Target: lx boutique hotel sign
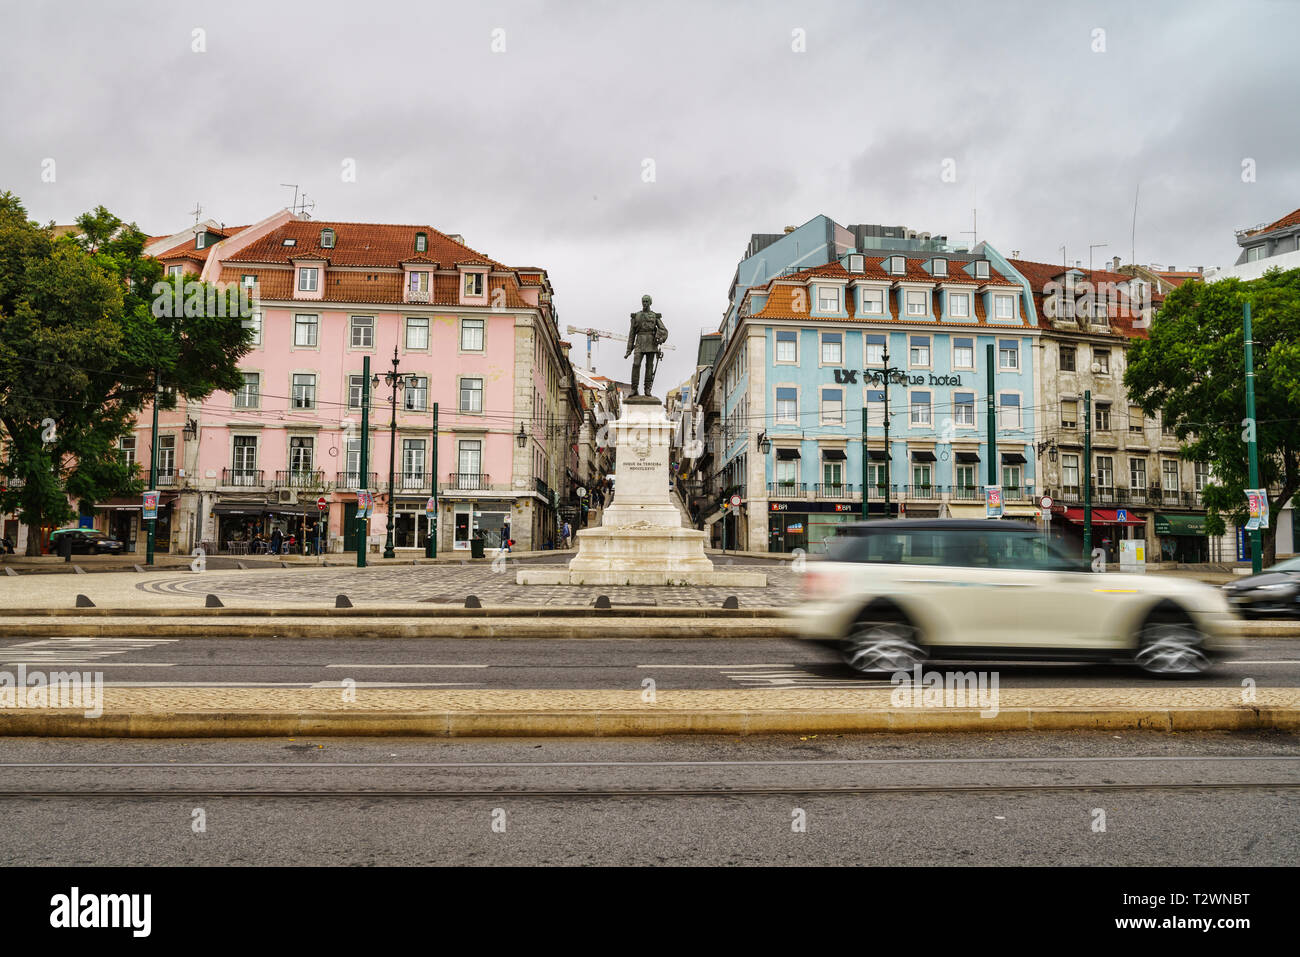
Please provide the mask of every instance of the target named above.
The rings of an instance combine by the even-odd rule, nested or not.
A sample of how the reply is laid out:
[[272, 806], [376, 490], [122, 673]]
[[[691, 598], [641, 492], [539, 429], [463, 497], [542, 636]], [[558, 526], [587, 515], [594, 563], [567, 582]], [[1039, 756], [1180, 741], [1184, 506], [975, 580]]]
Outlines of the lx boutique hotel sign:
[[[962, 386], [961, 376], [956, 374], [942, 375], [928, 374], [908, 375], [901, 373], [892, 373], [889, 377], [890, 384], [944, 386]], [[858, 376], [860, 370], [863, 384], [878, 385], [883, 384], [885, 377], [881, 372], [869, 370], [841, 369], [837, 368], [834, 372], [834, 381], [838, 384], [854, 384], [859, 381]]]

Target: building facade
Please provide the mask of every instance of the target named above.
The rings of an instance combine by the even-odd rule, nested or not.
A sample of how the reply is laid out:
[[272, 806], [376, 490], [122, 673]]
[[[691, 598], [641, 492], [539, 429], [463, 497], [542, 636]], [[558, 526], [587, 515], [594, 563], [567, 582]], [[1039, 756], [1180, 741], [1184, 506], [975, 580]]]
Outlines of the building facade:
[[[235, 394], [220, 393], [159, 416], [159, 549], [242, 552], [254, 534], [293, 533], [334, 552], [355, 550], [357, 490], [375, 491], [378, 514], [370, 522], [370, 549], [383, 547], [391, 502], [395, 548], [422, 551], [430, 531], [425, 509], [436, 488], [438, 549], [466, 551], [477, 536], [491, 549], [507, 535], [524, 549], [555, 542], [559, 506], [571, 496], [579, 464], [577, 436], [582, 414], [565, 344], [559, 338], [550, 283], [544, 269], [507, 267], [432, 227], [313, 221], [285, 212], [223, 236], [209, 229], [170, 249], [149, 250], [174, 271], [213, 282], [241, 284], [252, 291], [257, 310], [243, 322], [253, 330], [254, 346], [241, 362], [245, 385]], [[139, 502], [114, 502], [101, 507], [101, 526], [142, 549]], [[149, 473], [150, 410], [144, 410], [136, 435], [122, 449]], [[361, 409], [369, 394], [368, 468], [361, 472]], [[369, 356], [371, 379], [362, 374]]]

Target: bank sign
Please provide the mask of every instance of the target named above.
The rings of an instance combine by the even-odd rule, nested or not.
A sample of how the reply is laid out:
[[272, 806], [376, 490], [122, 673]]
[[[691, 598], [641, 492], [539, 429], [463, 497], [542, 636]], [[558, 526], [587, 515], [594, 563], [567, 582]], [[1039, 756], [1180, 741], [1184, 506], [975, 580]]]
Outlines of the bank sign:
[[[929, 374], [909, 375], [901, 373], [891, 373], [887, 381], [892, 384], [923, 386], [962, 386], [961, 376], [956, 374], [942, 375]], [[855, 384], [859, 382], [859, 372], [863, 384], [877, 386], [885, 382], [886, 378], [882, 372], [870, 370], [842, 369], [838, 368], [834, 370], [834, 381], [838, 384]]]

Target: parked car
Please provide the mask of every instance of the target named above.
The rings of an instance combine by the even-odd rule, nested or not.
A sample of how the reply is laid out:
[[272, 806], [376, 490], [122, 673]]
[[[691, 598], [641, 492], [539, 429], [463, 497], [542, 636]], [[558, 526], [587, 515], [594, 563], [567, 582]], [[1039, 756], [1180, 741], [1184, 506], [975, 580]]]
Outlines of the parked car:
[[1244, 617], [1285, 616], [1300, 617], [1300, 555], [1278, 563], [1256, 575], [1249, 576], [1223, 586], [1223, 590], [1231, 606]]
[[863, 673], [909, 671], [924, 659], [1093, 660], [1135, 663], [1146, 672], [1164, 675], [1203, 674], [1229, 645], [1234, 615], [1220, 590], [1202, 583], [1152, 574], [1093, 573], [1087, 564], [1045, 539], [1033, 525], [1009, 521], [912, 519], [848, 524], [830, 543], [826, 559], [810, 561], [805, 572], [806, 603], [794, 611], [802, 637], [836, 642], [849, 666]]
[[71, 538], [73, 554], [120, 554], [123, 549], [123, 543], [96, 529], [72, 528], [54, 530], [50, 535], [48, 551], [53, 554], [59, 553], [61, 540], [65, 537]]

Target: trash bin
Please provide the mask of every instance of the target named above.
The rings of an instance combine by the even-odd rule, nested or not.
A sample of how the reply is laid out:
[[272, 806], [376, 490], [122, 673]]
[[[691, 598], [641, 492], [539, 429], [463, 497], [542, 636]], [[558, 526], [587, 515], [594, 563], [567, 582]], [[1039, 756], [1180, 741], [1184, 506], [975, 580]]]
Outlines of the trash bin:
[[482, 536], [474, 536], [471, 541], [471, 557], [475, 559], [485, 558], [484, 543]]

